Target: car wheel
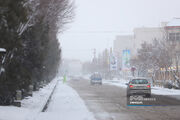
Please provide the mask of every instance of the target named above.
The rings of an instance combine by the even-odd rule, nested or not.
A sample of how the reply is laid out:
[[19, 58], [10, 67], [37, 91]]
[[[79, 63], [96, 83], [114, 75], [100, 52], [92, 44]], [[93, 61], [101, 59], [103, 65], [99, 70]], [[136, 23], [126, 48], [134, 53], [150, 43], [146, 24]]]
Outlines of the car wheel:
[[130, 97], [130, 95], [127, 91], [127, 97]]

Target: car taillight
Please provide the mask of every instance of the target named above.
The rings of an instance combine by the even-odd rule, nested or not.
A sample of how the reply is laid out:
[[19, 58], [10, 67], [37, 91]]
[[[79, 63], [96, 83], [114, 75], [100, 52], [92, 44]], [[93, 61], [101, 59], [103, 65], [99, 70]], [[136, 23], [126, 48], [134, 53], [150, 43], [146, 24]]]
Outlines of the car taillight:
[[150, 88], [152, 86], [148, 85], [147, 84], [147, 88]]
[[133, 88], [133, 85], [129, 85], [130, 88]]

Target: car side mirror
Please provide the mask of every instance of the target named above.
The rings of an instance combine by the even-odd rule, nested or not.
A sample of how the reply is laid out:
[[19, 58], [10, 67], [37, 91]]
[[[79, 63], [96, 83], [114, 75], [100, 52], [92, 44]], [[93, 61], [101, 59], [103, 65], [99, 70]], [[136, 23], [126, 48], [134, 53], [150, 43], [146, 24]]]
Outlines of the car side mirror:
[[125, 83], [125, 85], [128, 85], [128, 83]]

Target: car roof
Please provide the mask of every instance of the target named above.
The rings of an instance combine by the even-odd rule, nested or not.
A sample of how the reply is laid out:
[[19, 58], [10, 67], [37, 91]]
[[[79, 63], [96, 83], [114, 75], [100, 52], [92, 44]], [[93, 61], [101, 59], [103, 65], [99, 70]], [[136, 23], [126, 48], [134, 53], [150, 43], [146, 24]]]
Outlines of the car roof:
[[144, 77], [135, 77], [131, 78], [131, 80], [136, 79], [144, 79], [148, 80], [148, 78]]

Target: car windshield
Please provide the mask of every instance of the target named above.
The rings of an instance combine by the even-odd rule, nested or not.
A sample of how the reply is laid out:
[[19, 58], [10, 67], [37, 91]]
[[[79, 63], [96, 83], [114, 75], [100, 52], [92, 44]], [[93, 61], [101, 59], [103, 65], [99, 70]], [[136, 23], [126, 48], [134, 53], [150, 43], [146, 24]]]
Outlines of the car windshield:
[[95, 74], [94, 77], [102, 77], [98, 74]]
[[133, 84], [148, 84], [148, 81], [145, 79], [134, 79], [130, 82]]

